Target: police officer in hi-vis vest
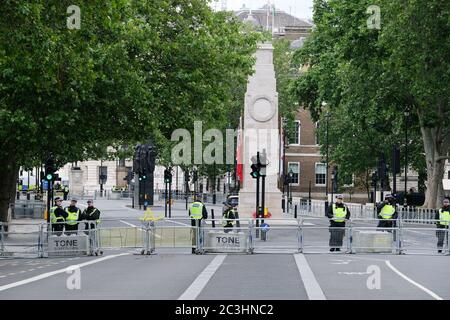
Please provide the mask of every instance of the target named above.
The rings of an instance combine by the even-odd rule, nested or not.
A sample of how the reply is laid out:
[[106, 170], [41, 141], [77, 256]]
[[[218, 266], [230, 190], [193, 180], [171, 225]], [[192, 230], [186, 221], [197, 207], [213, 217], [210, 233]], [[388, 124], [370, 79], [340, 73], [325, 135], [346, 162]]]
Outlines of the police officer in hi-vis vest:
[[77, 203], [77, 199], [72, 199], [71, 202], [70, 206], [66, 207], [65, 210], [67, 213], [66, 224], [65, 228], [67, 236], [68, 235], [75, 234], [76, 236], [78, 229], [78, 222], [80, 219], [81, 214], [81, 210], [77, 207], [76, 208]]
[[64, 227], [64, 223], [63, 223], [67, 217], [67, 214], [62, 207], [62, 200], [60, 197], [56, 197], [55, 200], [55, 206], [51, 207], [50, 210], [50, 215], [52, 230], [53, 231], [55, 235], [61, 235], [63, 231]]
[[336, 197], [336, 202], [329, 206], [327, 212], [327, 216], [330, 220], [330, 229], [329, 227], [330, 237], [329, 244], [331, 252], [340, 251], [343, 244], [343, 240], [345, 233], [345, 221], [350, 219], [350, 212], [347, 206], [343, 202], [343, 196], [338, 194]]
[[[383, 202], [377, 205], [377, 211], [379, 222], [377, 228], [396, 228], [396, 221], [393, 221], [398, 218], [398, 214], [396, 201], [394, 197], [390, 194], [386, 194], [385, 199]], [[390, 231], [392, 230], [387, 230]]]
[[[203, 219], [207, 219], [208, 215], [206, 207], [202, 202], [199, 197], [195, 196], [194, 198], [194, 202], [189, 206], [189, 216], [191, 219], [191, 225], [200, 227], [201, 225], [201, 220]], [[197, 245], [197, 233], [193, 230], [192, 243], [193, 247]], [[192, 248], [192, 253], [195, 253], [195, 248]]]
[[224, 212], [222, 218], [222, 225], [224, 228], [224, 232], [227, 233], [232, 231], [233, 230], [234, 222], [235, 222], [234, 219], [236, 219], [236, 210], [233, 206], [229, 206]]
[[[95, 206], [94, 208], [93, 199], [92, 201], [91, 199], [87, 201], [87, 208], [83, 211], [79, 220], [82, 220], [93, 221], [89, 223], [87, 221], [85, 224], [85, 230], [92, 230], [96, 229], [97, 224], [100, 223], [100, 211]], [[89, 234], [89, 231], [85, 231], [86, 234]]]
[[443, 200], [443, 207], [438, 210], [436, 210], [435, 216], [435, 220], [437, 220], [436, 225], [438, 229], [436, 232], [436, 235], [438, 239], [437, 245], [438, 251], [438, 253], [441, 253], [443, 248], [444, 240], [446, 239], [446, 235], [448, 232], [450, 220], [450, 200], [447, 198]]

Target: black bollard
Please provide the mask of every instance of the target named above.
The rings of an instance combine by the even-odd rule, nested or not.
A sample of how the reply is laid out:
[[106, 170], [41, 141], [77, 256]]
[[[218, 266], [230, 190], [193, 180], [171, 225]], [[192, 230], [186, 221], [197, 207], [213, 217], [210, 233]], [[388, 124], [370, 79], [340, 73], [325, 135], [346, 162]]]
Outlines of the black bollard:
[[211, 209], [211, 213], [212, 223], [212, 227], [215, 228], [215, 222], [214, 217], [215, 219], [214, 214], [214, 209]]
[[297, 204], [296, 204], [294, 210], [295, 208], [294, 212], [294, 216], [296, 220], [297, 218]]

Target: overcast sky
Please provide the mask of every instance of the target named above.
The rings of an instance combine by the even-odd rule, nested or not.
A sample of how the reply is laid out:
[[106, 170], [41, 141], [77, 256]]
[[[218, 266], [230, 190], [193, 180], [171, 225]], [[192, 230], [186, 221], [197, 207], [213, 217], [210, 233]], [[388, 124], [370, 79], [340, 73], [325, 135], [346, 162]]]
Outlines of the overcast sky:
[[[276, 8], [278, 8], [288, 13], [292, 12], [293, 15], [299, 18], [312, 18], [312, 6], [313, 0], [270, 0], [272, 4], [274, 3]], [[241, 8], [244, 3], [247, 8], [256, 9], [260, 8], [264, 5], [267, 4], [268, 0], [226, 0], [228, 10], [236, 10]], [[213, 0], [212, 5], [214, 9], [216, 2], [217, 4], [217, 9], [219, 9], [220, 11], [222, 0]]]

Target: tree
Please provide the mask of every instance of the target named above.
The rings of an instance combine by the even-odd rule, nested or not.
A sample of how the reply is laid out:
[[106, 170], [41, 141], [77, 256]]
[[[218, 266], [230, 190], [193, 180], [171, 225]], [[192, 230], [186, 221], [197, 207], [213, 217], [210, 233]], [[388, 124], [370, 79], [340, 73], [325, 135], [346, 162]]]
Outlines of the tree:
[[253, 65], [251, 55], [256, 48], [257, 37], [251, 33], [241, 33], [243, 25], [226, 13], [213, 13], [204, 0], [111, 0], [96, 3], [86, 0], [76, 2], [81, 10], [81, 29], [69, 30], [66, 25], [67, 9], [72, 3], [67, 0], [37, 0], [32, 2], [5, 0], [0, 3], [0, 139], [0, 173], [4, 179], [0, 180], [0, 220], [6, 221], [6, 209], [13, 197], [19, 165], [42, 163], [49, 151], [56, 155], [57, 165], [104, 156], [107, 146], [129, 145], [152, 138], [164, 145], [175, 128], [192, 128], [193, 119], [201, 119], [209, 125], [223, 117], [222, 107], [226, 111], [232, 97], [231, 90], [236, 84], [245, 81]]
[[[450, 75], [448, 67], [449, 37], [449, 6], [441, 1], [416, 1], [407, 3], [383, 0], [373, 2], [362, 0], [349, 2], [315, 0], [314, 5], [315, 29], [303, 48], [296, 54], [295, 59], [309, 67], [297, 80], [293, 90], [298, 100], [310, 110], [315, 119], [323, 118], [322, 100], [328, 102], [330, 117], [330, 157], [345, 170], [360, 174], [375, 166], [377, 154], [383, 152], [389, 155], [393, 144], [401, 145], [404, 130], [403, 113], [407, 105], [412, 111], [409, 132], [413, 142], [408, 142], [408, 150], [414, 150], [412, 162], [414, 168], [421, 171], [426, 160], [428, 181], [427, 185], [426, 204], [429, 208], [437, 206], [443, 196], [442, 183], [444, 164], [450, 145], [450, 135], [448, 131], [450, 108], [448, 101], [450, 87], [446, 83]], [[380, 30], [367, 28], [367, 22], [369, 16], [366, 12], [369, 5], [379, 5], [382, 10]]]

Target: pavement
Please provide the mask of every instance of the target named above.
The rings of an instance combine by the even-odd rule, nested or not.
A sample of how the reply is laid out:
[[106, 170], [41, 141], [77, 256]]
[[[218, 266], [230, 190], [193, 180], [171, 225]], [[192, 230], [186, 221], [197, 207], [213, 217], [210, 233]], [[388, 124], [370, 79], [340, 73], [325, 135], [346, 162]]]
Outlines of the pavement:
[[[305, 249], [302, 254], [294, 250], [298, 235], [295, 229], [271, 229], [267, 234], [267, 240], [254, 239], [256, 249], [254, 254], [216, 254], [192, 255], [187, 247], [162, 250], [153, 255], [138, 255], [133, 247], [105, 251], [103, 256], [60, 258], [0, 258], [0, 300], [21, 299], [107, 299], [120, 300], [135, 299], [168, 300], [282, 300], [427, 300], [450, 299], [450, 274], [442, 271], [450, 269], [450, 256], [437, 254], [435, 248], [436, 236], [428, 226], [413, 226], [404, 237], [408, 251], [406, 255], [386, 254], [358, 254], [332, 253], [328, 251], [328, 223], [325, 218], [312, 218], [307, 220], [307, 229], [303, 235]], [[138, 219], [144, 211], [130, 208], [128, 200], [98, 200], [94, 203], [102, 212], [102, 219], [117, 219], [109, 222], [115, 226], [141, 225]], [[179, 223], [188, 224], [189, 220], [183, 203], [176, 203], [171, 215], [180, 219]], [[281, 243], [293, 248], [272, 250], [271, 246]], [[158, 204], [152, 208], [156, 212], [164, 213], [164, 205]], [[207, 208], [213, 208], [221, 214], [221, 205], [212, 206], [207, 204]], [[371, 222], [361, 223], [359, 227], [372, 228]], [[68, 271], [67, 267], [76, 268], [76, 272]], [[83, 209], [84, 202], [80, 201], [79, 205]]]

